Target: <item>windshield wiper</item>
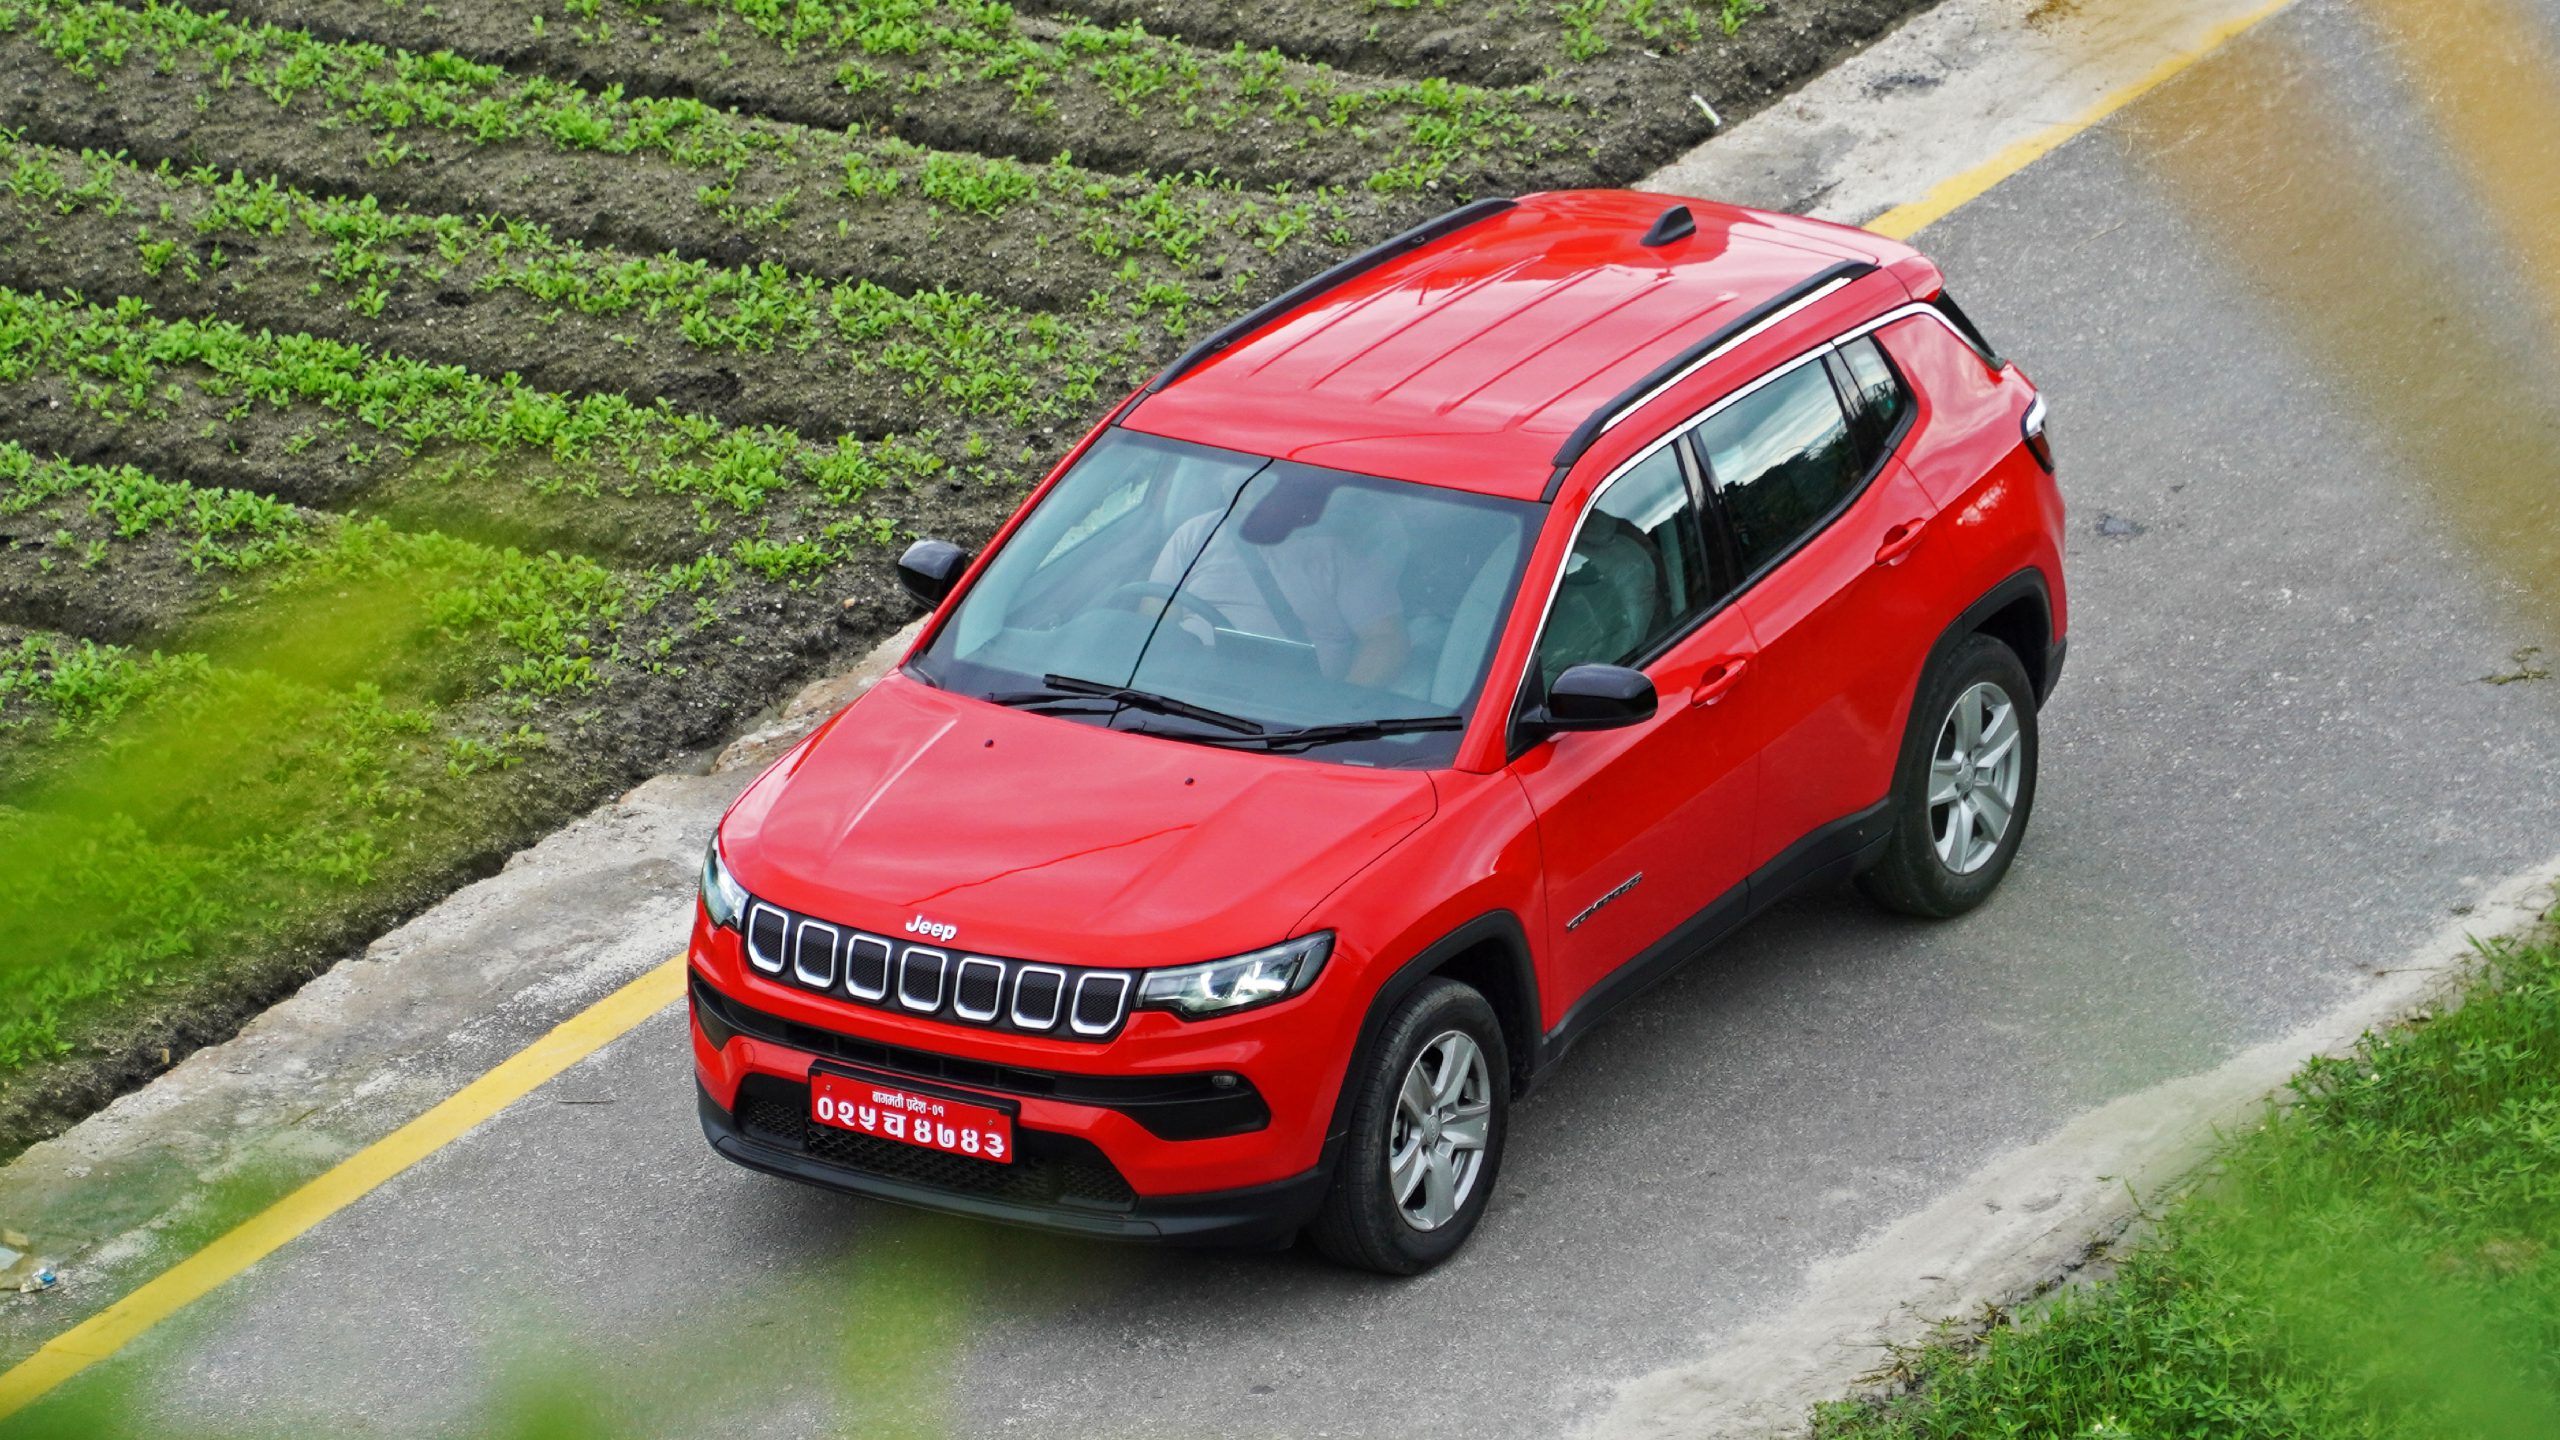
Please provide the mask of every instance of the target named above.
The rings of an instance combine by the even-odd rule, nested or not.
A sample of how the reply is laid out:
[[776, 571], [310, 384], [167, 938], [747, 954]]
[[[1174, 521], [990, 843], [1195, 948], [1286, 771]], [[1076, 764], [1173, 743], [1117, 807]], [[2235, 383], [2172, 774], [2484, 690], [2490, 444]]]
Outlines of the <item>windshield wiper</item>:
[[1168, 696], [1051, 672], [1040, 677], [1045, 690], [995, 693], [985, 697], [989, 702], [1009, 706], [1027, 706], [1073, 699], [1099, 699], [1134, 708], [1191, 720], [1235, 733], [1244, 738], [1260, 737], [1264, 728], [1256, 722]]
[[1255, 743], [1272, 750], [1381, 738], [1412, 733], [1462, 730], [1467, 720], [1458, 714], [1374, 719], [1269, 731], [1234, 737], [1199, 737], [1203, 743], [1220, 744]]

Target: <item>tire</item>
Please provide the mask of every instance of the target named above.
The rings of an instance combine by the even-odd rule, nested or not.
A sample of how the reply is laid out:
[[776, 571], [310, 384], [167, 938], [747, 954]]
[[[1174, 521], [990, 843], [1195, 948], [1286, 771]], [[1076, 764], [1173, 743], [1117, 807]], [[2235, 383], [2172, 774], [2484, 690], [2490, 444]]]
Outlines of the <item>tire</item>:
[[[2027, 827], [2035, 792], [2038, 756], [2038, 725], [2032, 684], [2016, 654], [1995, 638], [1972, 633], [1925, 676], [1912, 711], [1894, 786], [1892, 826], [1885, 856], [1858, 881], [1866, 896], [1887, 909], [1925, 918], [1952, 918], [1982, 904], [2005, 876]], [[1967, 750], [1966, 707], [1981, 735], [1990, 736], [2013, 724], [2012, 745], [1987, 765], [1978, 758], [1987, 746]], [[2005, 795], [2008, 816], [1994, 837], [1989, 818]]]
[[[1459, 982], [1437, 977], [1425, 981], [1395, 1007], [1361, 1070], [1345, 1077], [1352, 1094], [1349, 1135], [1310, 1235], [1320, 1252], [1341, 1264], [1391, 1275], [1414, 1275], [1439, 1264], [1465, 1244], [1487, 1206], [1497, 1176], [1507, 1129], [1510, 1083], [1509, 1061], [1498, 1018], [1481, 993]], [[1459, 1148], [1468, 1130], [1447, 1120], [1471, 1115], [1481, 1120], [1482, 1148], [1469, 1152]], [[1452, 1096], [1417, 1125], [1405, 1090], [1409, 1076], [1422, 1087], [1413, 1098], [1430, 1104]], [[1391, 1153], [1418, 1146], [1423, 1159], [1405, 1169], [1391, 1165]], [[1456, 1085], [1435, 1090], [1431, 1081], [1455, 1071]], [[1397, 1193], [1407, 1179], [1410, 1199]]]

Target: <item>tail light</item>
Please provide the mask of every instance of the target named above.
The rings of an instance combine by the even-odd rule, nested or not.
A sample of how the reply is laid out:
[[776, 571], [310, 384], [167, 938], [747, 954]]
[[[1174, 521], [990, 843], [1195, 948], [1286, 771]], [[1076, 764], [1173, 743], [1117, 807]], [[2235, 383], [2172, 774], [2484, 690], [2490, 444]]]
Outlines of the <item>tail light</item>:
[[2022, 420], [2022, 431], [2024, 442], [2044, 470], [2049, 474], [2054, 474], [2056, 468], [2046, 427], [2047, 407], [2043, 397], [2039, 395], [2033, 399]]

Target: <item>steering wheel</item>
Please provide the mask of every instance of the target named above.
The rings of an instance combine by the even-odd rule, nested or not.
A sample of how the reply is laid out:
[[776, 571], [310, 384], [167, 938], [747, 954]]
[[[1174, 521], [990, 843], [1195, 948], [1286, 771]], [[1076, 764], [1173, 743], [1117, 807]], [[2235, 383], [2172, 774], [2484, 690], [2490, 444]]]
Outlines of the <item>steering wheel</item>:
[[1214, 604], [1193, 594], [1180, 591], [1172, 583], [1151, 581], [1133, 581], [1122, 584], [1104, 597], [1103, 605], [1107, 607], [1129, 601], [1154, 599], [1166, 602], [1169, 606], [1187, 608], [1220, 629], [1235, 630], [1240, 628]]

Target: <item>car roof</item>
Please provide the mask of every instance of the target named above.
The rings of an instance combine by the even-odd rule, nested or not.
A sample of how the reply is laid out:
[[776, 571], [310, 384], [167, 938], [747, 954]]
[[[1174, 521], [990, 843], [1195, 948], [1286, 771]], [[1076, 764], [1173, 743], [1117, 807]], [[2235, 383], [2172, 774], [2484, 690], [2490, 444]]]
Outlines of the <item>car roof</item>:
[[[1883, 265], [1912, 252], [1864, 231], [1694, 199], [1624, 190], [1535, 194], [1325, 288], [1206, 357], [1131, 409], [1120, 423], [1139, 431], [1344, 470], [1532, 499], [1546, 491], [1559, 445], [1616, 396], [1709, 335], [1847, 260]], [[1642, 241], [1670, 206], [1687, 206], [1696, 232], [1654, 247]]]

